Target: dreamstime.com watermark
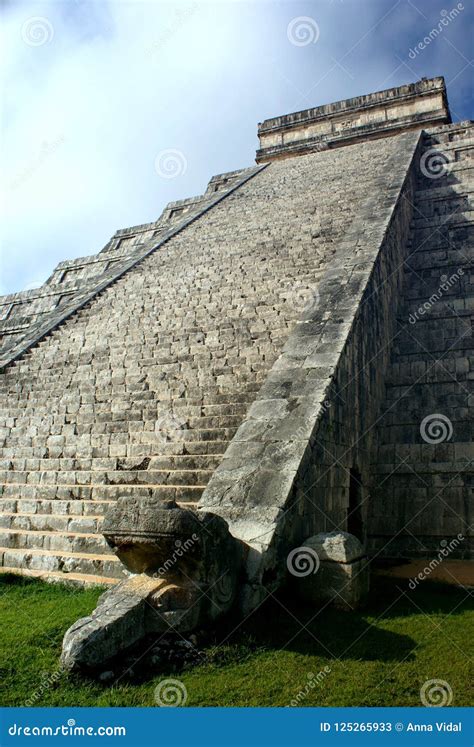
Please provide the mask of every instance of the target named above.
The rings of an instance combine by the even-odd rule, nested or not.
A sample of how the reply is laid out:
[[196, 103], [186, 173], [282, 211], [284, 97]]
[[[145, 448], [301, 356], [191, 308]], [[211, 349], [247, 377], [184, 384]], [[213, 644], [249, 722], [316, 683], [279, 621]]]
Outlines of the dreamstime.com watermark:
[[65, 139], [64, 135], [60, 135], [56, 140], [48, 141], [43, 142], [39, 151], [35, 158], [21, 171], [11, 180], [9, 186], [12, 191], [18, 189], [34, 175], [44, 164], [51, 156], [55, 154], [60, 147], [65, 143]]
[[24, 726], [14, 723], [8, 729], [9, 736], [36, 736], [43, 737], [68, 736], [72, 737], [89, 736], [94, 736], [119, 737], [126, 736], [126, 727], [122, 726], [77, 726], [75, 719], [70, 718], [65, 725], [55, 726]]
[[429, 179], [434, 180], [447, 176], [452, 170], [454, 163], [453, 156], [450, 154], [437, 148], [431, 148], [424, 152], [420, 160], [420, 169], [422, 174]]
[[448, 417], [441, 413], [434, 413], [426, 416], [422, 421], [420, 425], [420, 434], [424, 442], [431, 445], [434, 445], [442, 443], [451, 439], [453, 434], [453, 426], [451, 421]]
[[187, 689], [182, 681], [169, 678], [161, 681], [154, 689], [154, 699], [156, 704], [160, 707], [180, 707], [186, 704], [188, 697]]
[[55, 684], [60, 681], [63, 676], [65, 676], [66, 672], [64, 668], [60, 667], [52, 673], [44, 672], [39, 679], [41, 680], [40, 684], [30, 697], [24, 704], [25, 707], [32, 707], [38, 704], [38, 703], [42, 698], [44, 694], [54, 687]]
[[287, 37], [291, 44], [298, 47], [303, 47], [312, 44], [317, 43], [320, 35], [320, 30], [318, 24], [314, 18], [307, 16], [300, 16], [292, 19], [289, 23], [287, 29]]
[[21, 28], [21, 36], [24, 43], [29, 46], [34, 47], [39, 47], [51, 43], [54, 37], [54, 26], [48, 18], [41, 16], [33, 16], [24, 21]]
[[320, 560], [318, 554], [313, 548], [306, 546], [302, 546], [294, 549], [287, 555], [287, 568], [291, 575], [298, 577], [305, 577], [314, 574], [316, 574], [320, 566]]
[[409, 323], [413, 325], [433, 307], [433, 305], [440, 301], [445, 293], [447, 293], [451, 287], [457, 283], [464, 274], [464, 270], [462, 268], [458, 268], [456, 272], [449, 277], [446, 275], [441, 275], [440, 280], [441, 282], [438, 290], [433, 293], [428, 300], [421, 305], [415, 312], [411, 313], [408, 319]]
[[175, 549], [173, 553], [157, 571], [152, 575], [155, 577], [162, 577], [172, 569], [180, 559], [186, 555], [199, 539], [197, 534], [193, 533], [190, 538], [186, 539], [183, 543], [179, 538], [175, 542]]
[[427, 707], [441, 707], [448, 706], [452, 703], [453, 697], [453, 690], [447, 681], [439, 679], [432, 679], [426, 681], [423, 685], [420, 691], [420, 698], [423, 705]]
[[456, 6], [449, 11], [443, 9], [440, 14], [440, 19], [438, 23], [414, 48], [410, 48], [408, 56], [413, 60], [440, 35], [447, 26], [449, 26], [452, 21], [456, 19], [465, 8], [462, 2], [458, 2]]
[[145, 51], [146, 55], [153, 56], [160, 52], [165, 45], [178, 33], [189, 19], [199, 10], [199, 3], [194, 3], [186, 7], [176, 9], [174, 16], [170, 24], [163, 29], [161, 33]]
[[307, 674], [308, 681], [304, 688], [298, 692], [296, 696], [289, 702], [289, 707], [298, 707], [301, 703], [315, 687], [319, 686], [332, 671], [329, 666], [325, 666], [321, 671], [316, 674], [311, 672]]
[[313, 314], [319, 306], [320, 300], [319, 290], [315, 287], [309, 287], [302, 283], [288, 284], [287, 293], [287, 298], [292, 307], [300, 314], [304, 314], [305, 316]]
[[170, 179], [176, 178], [185, 174], [187, 170], [187, 160], [183, 152], [177, 149], [172, 148], [160, 151], [155, 158], [155, 171], [161, 178]]
[[437, 557], [433, 558], [414, 578], [410, 579], [409, 588], [412, 590], [416, 589], [417, 585], [422, 581], [429, 577], [432, 572], [463, 542], [465, 538], [463, 534], [459, 534], [448, 543], [447, 540], [442, 540], [440, 543], [441, 548], [438, 553]]
[[165, 412], [159, 416], [155, 422], [155, 433], [159, 439], [165, 442], [171, 439], [171, 437], [179, 431], [185, 430], [187, 426], [187, 421], [183, 418], [177, 416], [170, 412]]

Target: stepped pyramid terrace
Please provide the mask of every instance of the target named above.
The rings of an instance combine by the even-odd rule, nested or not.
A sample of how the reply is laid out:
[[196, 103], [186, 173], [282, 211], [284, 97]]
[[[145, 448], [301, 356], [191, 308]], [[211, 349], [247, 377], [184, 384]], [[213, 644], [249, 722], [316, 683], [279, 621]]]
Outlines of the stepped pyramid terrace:
[[[239, 620], [285, 583], [309, 603], [326, 598], [342, 607], [358, 605], [367, 593], [367, 562], [431, 559], [446, 547], [453, 559], [472, 560], [474, 385], [473, 171], [474, 123], [451, 121], [444, 78], [438, 77], [270, 119], [258, 125], [259, 148], [254, 166], [212, 177], [203, 195], [169, 203], [155, 222], [119, 229], [98, 254], [61, 262], [41, 288], [0, 297], [1, 387], [0, 571], [78, 584], [103, 584], [104, 593], [95, 612], [72, 626], [64, 638], [63, 663], [70, 668], [92, 669], [150, 633], [194, 631], [229, 613]], [[318, 572], [308, 576], [300, 569], [317, 562]]]

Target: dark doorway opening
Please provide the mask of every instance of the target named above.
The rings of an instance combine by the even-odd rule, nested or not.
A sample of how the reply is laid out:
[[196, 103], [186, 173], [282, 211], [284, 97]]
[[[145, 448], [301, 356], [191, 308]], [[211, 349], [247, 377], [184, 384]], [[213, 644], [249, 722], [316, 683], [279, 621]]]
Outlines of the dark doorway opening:
[[349, 502], [347, 518], [347, 531], [357, 537], [363, 544], [365, 540], [362, 510], [362, 486], [361, 475], [357, 468], [350, 468], [349, 498]]

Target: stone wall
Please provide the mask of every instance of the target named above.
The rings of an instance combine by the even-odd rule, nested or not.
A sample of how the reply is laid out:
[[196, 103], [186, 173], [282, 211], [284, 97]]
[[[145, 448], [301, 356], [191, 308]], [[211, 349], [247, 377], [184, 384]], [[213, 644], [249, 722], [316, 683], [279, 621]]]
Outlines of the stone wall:
[[430, 173], [425, 159], [417, 188], [410, 255], [404, 266], [403, 291], [386, 387], [386, 395], [376, 438], [377, 450], [372, 468], [370, 527], [370, 549], [373, 555], [393, 557], [433, 556], [449, 544], [451, 557], [466, 558], [473, 554], [474, 426], [474, 280], [473, 276], [474, 242], [473, 196], [474, 186], [474, 125], [466, 122], [427, 132], [424, 153], [438, 158], [438, 169]]

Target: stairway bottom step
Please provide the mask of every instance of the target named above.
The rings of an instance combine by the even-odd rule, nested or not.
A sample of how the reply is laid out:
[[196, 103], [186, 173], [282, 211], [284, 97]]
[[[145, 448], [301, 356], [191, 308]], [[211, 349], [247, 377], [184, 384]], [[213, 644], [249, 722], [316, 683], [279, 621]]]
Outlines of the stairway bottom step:
[[121, 579], [108, 577], [77, 573], [67, 573], [50, 571], [48, 572], [38, 570], [24, 569], [4, 566], [0, 568], [0, 574], [10, 574], [30, 578], [35, 578], [50, 583], [60, 583], [77, 586], [110, 586], [119, 583]]

